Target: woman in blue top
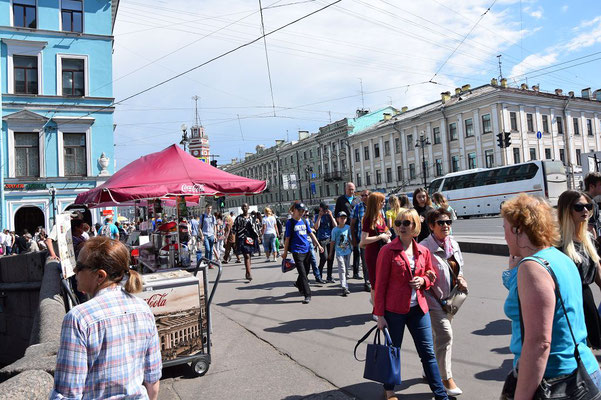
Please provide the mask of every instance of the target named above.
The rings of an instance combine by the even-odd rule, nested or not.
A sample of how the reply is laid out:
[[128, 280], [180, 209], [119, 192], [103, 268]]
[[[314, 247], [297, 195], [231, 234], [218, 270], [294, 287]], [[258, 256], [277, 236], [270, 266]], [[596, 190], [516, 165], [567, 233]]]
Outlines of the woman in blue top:
[[285, 241], [283, 255], [284, 261], [287, 257], [288, 251], [291, 251], [299, 275], [295, 284], [300, 293], [304, 296], [303, 304], [308, 304], [311, 299], [311, 292], [307, 276], [309, 272], [311, 263], [311, 250], [309, 242], [309, 237], [322, 254], [324, 250], [311, 230], [306, 220], [302, 218], [304, 213], [307, 209], [303, 203], [295, 202], [290, 209], [292, 216], [286, 223], [285, 232]]
[[[542, 378], [552, 378], [572, 373], [578, 366], [574, 356], [574, 344], [562, 308], [557, 305], [554, 282], [550, 274], [536, 257], [546, 260], [555, 274], [584, 366], [597, 386], [601, 388], [601, 374], [596, 360], [586, 343], [587, 334], [583, 311], [581, 280], [577, 269], [572, 260], [554, 247], [559, 241], [558, 225], [552, 207], [542, 199], [521, 193], [504, 204], [501, 210], [506, 241], [510, 252], [509, 269], [503, 272], [503, 283], [509, 291], [504, 308], [506, 315], [512, 320], [512, 335], [510, 349], [514, 355], [514, 367], [518, 367], [517, 386], [514, 399], [532, 399]], [[520, 328], [520, 311], [523, 319], [524, 331]]]

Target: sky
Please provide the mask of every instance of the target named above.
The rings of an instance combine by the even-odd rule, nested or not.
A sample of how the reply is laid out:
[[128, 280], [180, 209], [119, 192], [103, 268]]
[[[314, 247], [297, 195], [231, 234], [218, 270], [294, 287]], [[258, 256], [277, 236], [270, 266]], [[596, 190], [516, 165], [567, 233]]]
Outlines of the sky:
[[[438, 100], [441, 93], [466, 84], [480, 86], [499, 76], [499, 54], [502, 74], [511, 86], [539, 84], [542, 92], [559, 88], [579, 94], [582, 88], [601, 89], [601, 2], [597, 0], [343, 0], [327, 7], [337, 0], [196, 0], [121, 0], [114, 30], [113, 83], [115, 102], [115, 160], [118, 169], [146, 154], [158, 151], [182, 139], [181, 124], [192, 125], [195, 119], [195, 102], [192, 96], [198, 96], [199, 119], [210, 139], [211, 150], [220, 166], [254, 151], [257, 145], [273, 146], [276, 139], [297, 140], [299, 129], [317, 133], [319, 127], [346, 117], [354, 117], [357, 109], [376, 110], [389, 105], [414, 107]], [[261, 39], [262, 32], [269, 32], [291, 24]], [[252, 44], [233, 50], [254, 40]]]

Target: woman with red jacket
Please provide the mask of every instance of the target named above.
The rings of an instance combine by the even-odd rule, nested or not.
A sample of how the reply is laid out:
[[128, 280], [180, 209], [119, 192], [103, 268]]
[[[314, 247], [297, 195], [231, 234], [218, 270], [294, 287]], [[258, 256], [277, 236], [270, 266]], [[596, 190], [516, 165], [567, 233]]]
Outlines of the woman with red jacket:
[[[378, 330], [388, 327], [394, 346], [401, 347], [405, 326], [407, 326], [414, 340], [429, 385], [437, 400], [449, 399], [442, 383], [434, 351], [429, 311], [424, 292], [431, 287], [436, 277], [431, 262], [431, 255], [428, 249], [420, 245], [413, 239], [419, 235], [421, 227], [420, 217], [414, 209], [400, 211], [394, 223], [396, 238], [380, 250], [377, 259], [374, 310], [373, 314], [378, 317]], [[397, 399], [394, 390], [394, 385], [384, 385], [387, 399]]]

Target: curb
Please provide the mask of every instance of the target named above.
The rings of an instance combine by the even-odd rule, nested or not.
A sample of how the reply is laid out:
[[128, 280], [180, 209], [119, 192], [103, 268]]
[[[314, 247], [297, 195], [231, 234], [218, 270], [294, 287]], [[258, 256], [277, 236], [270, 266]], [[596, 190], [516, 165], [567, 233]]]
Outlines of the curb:
[[466, 252], [473, 253], [489, 255], [504, 256], [509, 256], [509, 252], [507, 244], [493, 243], [487, 243], [467, 241], [458, 240], [457, 241], [462, 252]]

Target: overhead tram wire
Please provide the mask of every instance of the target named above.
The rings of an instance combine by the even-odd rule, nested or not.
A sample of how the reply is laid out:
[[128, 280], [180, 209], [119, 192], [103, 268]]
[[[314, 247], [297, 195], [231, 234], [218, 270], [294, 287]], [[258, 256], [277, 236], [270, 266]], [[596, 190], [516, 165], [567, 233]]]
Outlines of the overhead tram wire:
[[480, 17], [477, 22], [473, 25], [469, 32], [467, 33], [463, 39], [451, 53], [430, 79], [430, 81], [433, 81], [439, 73], [449, 60], [455, 53], [477, 26], [484, 17], [491, 9], [497, 1], [498, 0], [494, 0], [492, 3]]
[[273, 115], [275, 118], [276, 114], [273, 88], [271, 72], [268, 52], [267, 48], [267, 44], [265, 34], [265, 30], [263, 10], [261, 0], [258, 0], [259, 6], [261, 26], [261, 32], [263, 36], [263, 39], [265, 54], [267, 70], [271, 97], [273, 110]]
[[261, 40], [263, 36], [268, 36], [280, 31], [305, 19], [329, 8], [334, 5], [342, 1], [343, 0], [336, 0], [331, 3], [289, 22], [254, 39], [225, 52], [206, 61], [160, 82], [118, 101], [114, 101], [108, 106], [102, 107], [96, 110], [68, 121], [66, 122], [73, 122], [85, 117], [99, 112], [103, 110], [124, 102], [165, 84], [178, 78], [226, 56]]

